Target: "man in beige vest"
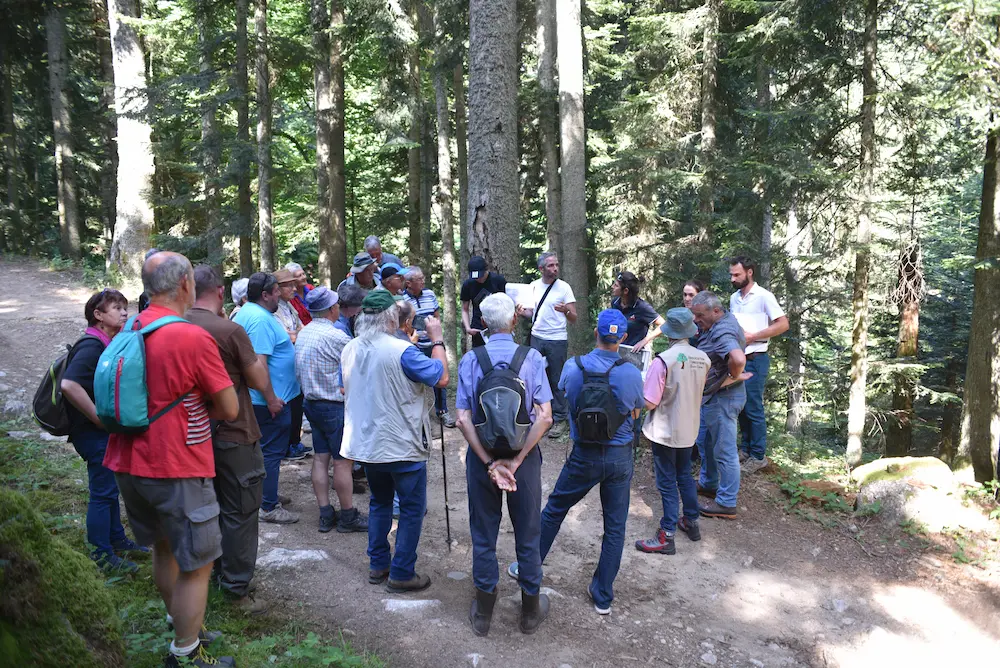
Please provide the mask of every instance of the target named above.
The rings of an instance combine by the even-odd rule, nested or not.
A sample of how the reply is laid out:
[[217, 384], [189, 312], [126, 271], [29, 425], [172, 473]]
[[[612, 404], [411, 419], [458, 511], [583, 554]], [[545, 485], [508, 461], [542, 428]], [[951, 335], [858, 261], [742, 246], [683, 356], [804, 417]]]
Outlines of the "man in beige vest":
[[[649, 413], [642, 432], [652, 443], [656, 483], [662, 499], [663, 515], [655, 537], [635, 542], [636, 549], [647, 553], [676, 554], [674, 535], [677, 528], [685, 532], [692, 541], [700, 541], [699, 512], [695, 482], [691, 474], [691, 455], [700, 425], [700, 407], [710, 360], [705, 353], [690, 345], [688, 339], [697, 334], [692, 312], [686, 308], [674, 308], [669, 311], [661, 330], [670, 341], [670, 346], [653, 360], [644, 382], [644, 396]], [[683, 516], [678, 522], [678, 489], [683, 506]]]

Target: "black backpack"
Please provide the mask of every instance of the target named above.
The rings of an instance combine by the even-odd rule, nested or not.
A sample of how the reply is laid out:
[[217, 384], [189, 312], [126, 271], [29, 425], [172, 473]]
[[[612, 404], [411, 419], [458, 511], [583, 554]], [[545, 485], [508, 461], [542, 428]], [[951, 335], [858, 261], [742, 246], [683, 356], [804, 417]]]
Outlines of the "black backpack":
[[527, 408], [524, 383], [518, 375], [521, 367], [531, 349], [525, 346], [519, 345], [509, 365], [494, 366], [484, 345], [473, 349], [483, 375], [476, 388], [476, 405], [473, 422], [480, 441], [484, 448], [491, 451], [516, 452], [521, 450], [531, 426]]
[[32, 406], [32, 417], [37, 424], [48, 433], [57, 436], [65, 436], [70, 434], [71, 422], [67, 408], [67, 401], [63, 396], [61, 388], [61, 382], [67, 366], [80, 343], [87, 339], [99, 340], [95, 337], [87, 335], [78, 340], [73, 346], [66, 345], [67, 353], [61, 356], [52, 363], [40, 382], [33, 399]]
[[609, 380], [611, 371], [616, 367], [626, 363], [624, 359], [617, 359], [606, 372], [598, 373], [588, 371], [582, 364], [578, 356], [574, 360], [583, 375], [583, 384], [576, 402], [576, 408], [574, 416], [579, 441], [584, 443], [599, 444], [607, 444], [628, 416], [620, 413]]

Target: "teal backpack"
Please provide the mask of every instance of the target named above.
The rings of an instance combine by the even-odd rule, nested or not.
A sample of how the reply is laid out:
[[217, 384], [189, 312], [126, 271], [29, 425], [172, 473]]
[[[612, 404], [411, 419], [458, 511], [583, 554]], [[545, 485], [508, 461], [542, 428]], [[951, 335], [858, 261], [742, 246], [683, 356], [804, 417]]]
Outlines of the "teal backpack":
[[95, 404], [98, 416], [109, 432], [134, 434], [146, 431], [152, 423], [177, 406], [189, 393], [184, 394], [154, 415], [149, 417], [145, 348], [144, 342], [145, 336], [166, 325], [187, 321], [177, 316], [168, 316], [160, 318], [140, 329], [137, 317], [133, 316], [128, 321], [121, 332], [114, 338], [101, 355], [95, 374], [94, 383]]

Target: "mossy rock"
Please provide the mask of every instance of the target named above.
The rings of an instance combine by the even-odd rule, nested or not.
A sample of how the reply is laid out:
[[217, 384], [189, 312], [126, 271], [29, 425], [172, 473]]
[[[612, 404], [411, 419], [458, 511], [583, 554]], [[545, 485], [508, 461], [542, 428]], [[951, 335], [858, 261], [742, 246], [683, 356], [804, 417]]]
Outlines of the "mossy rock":
[[124, 647], [119, 620], [110, 595], [93, 562], [86, 556], [75, 551], [47, 531], [39, 514], [22, 494], [0, 489], [0, 598], [0, 666], [22, 666], [96, 668], [125, 666]]
[[952, 471], [942, 460], [934, 457], [893, 457], [879, 459], [854, 469], [851, 474], [851, 478], [859, 483], [861, 487], [877, 481], [891, 482], [912, 479], [937, 487], [950, 487], [954, 485], [954, 479]]

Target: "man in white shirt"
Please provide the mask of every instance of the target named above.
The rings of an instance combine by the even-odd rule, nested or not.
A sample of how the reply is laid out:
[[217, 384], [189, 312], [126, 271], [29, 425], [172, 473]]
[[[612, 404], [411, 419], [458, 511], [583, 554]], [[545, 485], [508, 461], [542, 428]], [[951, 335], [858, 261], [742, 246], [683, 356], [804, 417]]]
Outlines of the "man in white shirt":
[[740, 454], [741, 468], [744, 473], [753, 473], [767, 465], [766, 452], [766, 419], [763, 401], [763, 394], [771, 362], [768, 353], [769, 340], [787, 331], [789, 326], [787, 316], [772, 293], [754, 282], [756, 266], [748, 256], [737, 256], [729, 260], [731, 281], [735, 290], [730, 299], [730, 310], [735, 316], [744, 330], [746, 341], [746, 372], [753, 374], [745, 383], [747, 397], [745, 406], [739, 417], [742, 444]]
[[559, 278], [559, 261], [555, 252], [547, 251], [539, 256], [537, 265], [542, 276], [531, 283], [533, 304], [516, 306], [519, 317], [528, 318], [532, 322], [530, 341], [531, 347], [539, 351], [547, 363], [546, 373], [553, 396], [552, 404], [553, 426], [549, 433], [552, 438], [564, 436], [567, 431], [568, 408], [565, 394], [557, 388], [568, 353], [567, 323], [575, 323], [577, 319], [575, 297], [569, 284]]

